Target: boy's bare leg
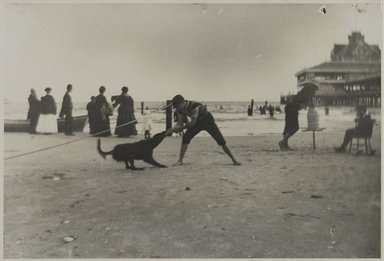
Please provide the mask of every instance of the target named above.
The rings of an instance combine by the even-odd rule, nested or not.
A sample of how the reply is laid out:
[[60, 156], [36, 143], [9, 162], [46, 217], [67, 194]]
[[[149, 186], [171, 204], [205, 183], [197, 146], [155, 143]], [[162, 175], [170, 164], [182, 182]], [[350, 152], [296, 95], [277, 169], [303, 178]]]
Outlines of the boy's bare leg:
[[186, 152], [188, 148], [188, 144], [182, 144], [181, 146], [179, 159], [174, 165], [174, 166], [178, 165], [182, 165], [183, 163], [183, 159]]
[[234, 165], [241, 165], [241, 163], [240, 163], [236, 160], [227, 146], [228, 145], [223, 145], [222, 148], [225, 153], [232, 159]]

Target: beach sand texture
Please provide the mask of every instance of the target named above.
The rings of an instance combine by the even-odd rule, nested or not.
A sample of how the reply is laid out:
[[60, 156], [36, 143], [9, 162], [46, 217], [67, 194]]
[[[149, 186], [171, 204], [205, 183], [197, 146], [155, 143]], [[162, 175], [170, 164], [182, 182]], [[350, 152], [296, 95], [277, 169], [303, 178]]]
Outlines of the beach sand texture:
[[[239, 258], [256, 257], [291, 258], [310, 257], [325, 258], [380, 257], [380, 171], [381, 167], [380, 126], [375, 126], [372, 144], [377, 153], [373, 156], [334, 153], [332, 147], [341, 143], [343, 133], [317, 133], [317, 151], [312, 151], [312, 133], [299, 132], [289, 141], [293, 151], [279, 151], [277, 143], [281, 138], [281, 134], [247, 136], [226, 138], [233, 153], [243, 165], [235, 167], [210, 137], [198, 137], [193, 140], [186, 155], [184, 166], [170, 166], [177, 161], [181, 140], [178, 136], [168, 138], [154, 151], [154, 158], [169, 168], [158, 169], [137, 160], [137, 167], [146, 167], [143, 171], [124, 170], [124, 163], [118, 163], [109, 158], [103, 160], [96, 151], [96, 138], [90, 138], [65, 146], [22, 157], [4, 161], [4, 258], [146, 258], [155, 257], [172, 258]], [[5, 133], [5, 157], [18, 154], [87, 136], [86, 132], [71, 138], [63, 135], [37, 135]], [[138, 141], [142, 136], [129, 139], [103, 138], [101, 146], [106, 152], [118, 143]], [[350, 127], [350, 121], [344, 128]]]

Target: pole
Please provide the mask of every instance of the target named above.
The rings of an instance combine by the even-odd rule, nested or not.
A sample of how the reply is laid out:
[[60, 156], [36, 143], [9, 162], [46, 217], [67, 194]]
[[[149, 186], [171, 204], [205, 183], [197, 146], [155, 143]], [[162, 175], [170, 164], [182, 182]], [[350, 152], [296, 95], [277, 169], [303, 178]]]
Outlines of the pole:
[[253, 116], [253, 113], [254, 101], [255, 100], [251, 99], [251, 115], [249, 116]]
[[141, 102], [141, 113], [143, 116], [144, 110], [144, 102]]
[[313, 150], [315, 151], [316, 150], [315, 141], [315, 132], [313, 129]]

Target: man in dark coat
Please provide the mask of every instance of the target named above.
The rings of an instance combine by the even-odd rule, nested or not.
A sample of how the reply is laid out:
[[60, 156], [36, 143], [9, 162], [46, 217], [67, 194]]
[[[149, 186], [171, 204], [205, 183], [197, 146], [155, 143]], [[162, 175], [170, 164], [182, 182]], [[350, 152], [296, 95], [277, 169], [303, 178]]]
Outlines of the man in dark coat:
[[72, 85], [70, 84], [67, 85], [67, 90], [63, 98], [62, 107], [59, 116], [61, 118], [66, 117], [65, 120], [65, 131], [64, 131], [66, 135], [74, 135], [73, 130], [73, 118], [72, 114], [73, 106], [72, 100], [70, 94], [70, 93], [72, 90]]
[[30, 133], [36, 133], [36, 129], [39, 117], [40, 111], [40, 102], [38, 98], [34, 89], [31, 89], [30, 91], [31, 93], [29, 97], [28, 96], [29, 108], [27, 119], [30, 120]]
[[356, 107], [357, 114], [357, 118], [355, 119], [356, 125], [356, 127], [354, 128], [347, 129], [345, 133], [343, 143], [338, 147], [334, 148], [336, 152], [345, 152], [347, 146], [351, 140], [354, 136], [368, 136], [372, 134], [370, 132], [374, 123], [369, 113], [367, 113], [367, 109], [365, 105], [360, 105]]

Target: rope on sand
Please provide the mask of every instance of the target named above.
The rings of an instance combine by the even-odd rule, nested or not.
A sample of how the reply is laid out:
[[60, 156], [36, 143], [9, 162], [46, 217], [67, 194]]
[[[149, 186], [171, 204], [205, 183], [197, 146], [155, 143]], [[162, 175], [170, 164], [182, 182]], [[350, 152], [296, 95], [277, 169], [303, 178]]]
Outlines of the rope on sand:
[[[63, 143], [48, 147], [33, 151], [13, 156], [8, 157], [3, 160], [7, 160], [16, 158], [28, 155], [37, 153], [43, 151], [51, 149], [58, 147], [67, 145], [73, 143], [90, 138], [97, 136], [103, 133], [111, 131], [111, 129], [109, 129], [97, 133], [90, 136], [85, 137], [81, 138], [71, 141]], [[137, 120], [134, 120], [129, 122], [116, 126], [116, 129], [131, 124], [135, 122], [137, 122]], [[171, 104], [167, 106], [161, 105], [161, 109], [163, 110], [171, 105]], [[155, 110], [160, 108], [160, 105], [159, 108], [155, 108]]]

